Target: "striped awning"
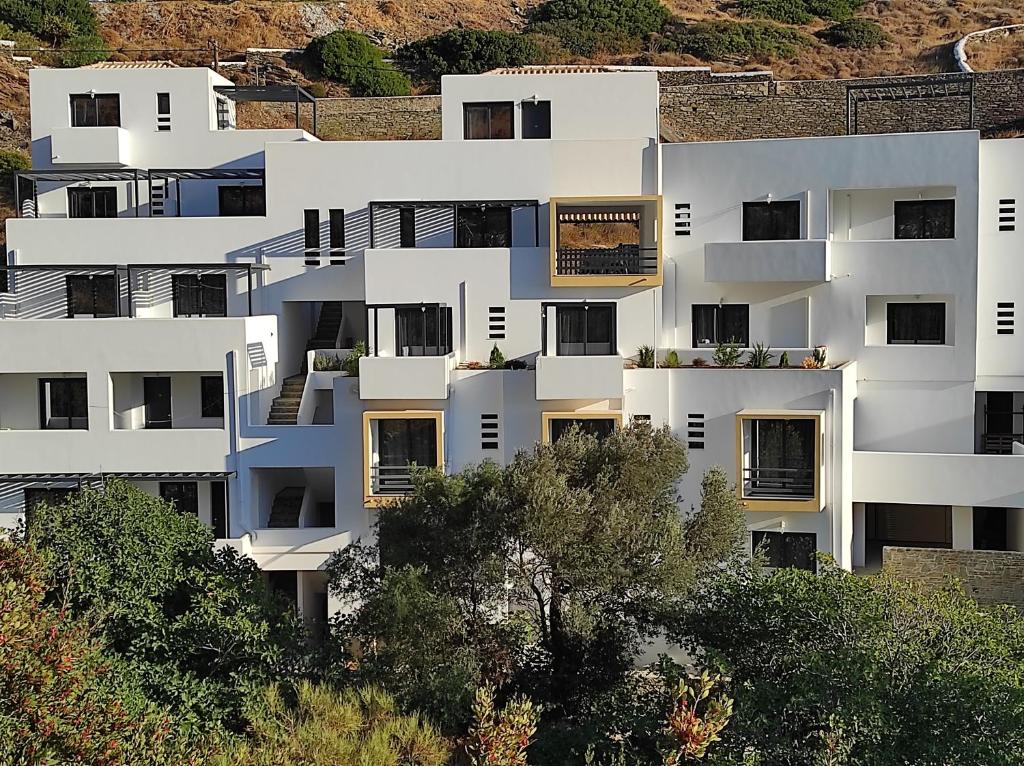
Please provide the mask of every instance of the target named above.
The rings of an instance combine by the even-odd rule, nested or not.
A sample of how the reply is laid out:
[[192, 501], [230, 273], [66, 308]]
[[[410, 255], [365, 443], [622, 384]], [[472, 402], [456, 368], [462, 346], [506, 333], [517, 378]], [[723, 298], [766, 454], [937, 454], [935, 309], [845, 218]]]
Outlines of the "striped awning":
[[639, 223], [641, 219], [641, 212], [637, 210], [607, 211], [588, 211], [574, 210], [566, 212], [559, 212], [558, 217], [559, 222], [572, 223]]

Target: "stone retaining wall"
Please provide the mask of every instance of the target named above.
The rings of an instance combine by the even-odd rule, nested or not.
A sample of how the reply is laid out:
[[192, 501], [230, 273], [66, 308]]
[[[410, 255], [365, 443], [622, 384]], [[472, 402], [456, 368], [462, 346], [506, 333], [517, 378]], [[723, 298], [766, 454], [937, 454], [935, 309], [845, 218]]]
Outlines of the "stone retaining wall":
[[900, 547], [884, 547], [883, 552], [883, 568], [897, 576], [919, 583], [926, 591], [935, 591], [946, 585], [951, 577], [959, 580], [968, 594], [982, 604], [1009, 604], [1024, 611], [1024, 552], [976, 551]]

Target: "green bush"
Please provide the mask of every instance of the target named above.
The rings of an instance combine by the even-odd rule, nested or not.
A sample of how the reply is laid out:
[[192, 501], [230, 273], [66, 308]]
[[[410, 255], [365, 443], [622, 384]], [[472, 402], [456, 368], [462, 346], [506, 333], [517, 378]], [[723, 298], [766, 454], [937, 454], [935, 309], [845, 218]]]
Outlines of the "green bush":
[[612, 30], [607, 31], [585, 30], [571, 20], [558, 20], [560, 21], [540, 22], [529, 25], [530, 36], [555, 40], [569, 55], [581, 57], [590, 57], [600, 54], [618, 54], [638, 51], [642, 43], [641, 38], [630, 36], [624, 32]]
[[691, 55], [704, 60], [721, 60], [738, 57], [749, 59], [791, 58], [797, 55], [802, 48], [813, 44], [813, 39], [804, 33], [764, 21], [741, 22], [726, 20], [718, 20], [691, 24], [675, 23], [666, 32], [664, 44], [667, 49]]
[[58, 32], [68, 38], [95, 34], [99, 31], [95, 14], [88, 0], [0, 0], [0, 21], [8, 23], [15, 31], [28, 32], [38, 37], [55, 42], [64, 42], [47, 35], [47, 29]]
[[384, 61], [382, 52], [366, 36], [351, 30], [341, 30], [313, 39], [306, 48], [306, 56], [323, 77], [348, 85], [355, 96], [396, 96], [409, 94], [411, 87], [409, 79]]
[[14, 150], [4, 150], [0, 149], [0, 193], [9, 191], [12, 185], [14, 173], [19, 171], [31, 169], [31, 162], [29, 158], [25, 153]]
[[64, 50], [59, 54], [59, 62], [61, 67], [74, 67], [85, 66], [106, 59], [108, 54], [102, 50], [107, 47], [104, 41], [98, 34], [78, 36], [62, 45]]
[[865, 0], [806, 0], [808, 11], [819, 18], [837, 21], [841, 21], [852, 17], [855, 11], [863, 5]]
[[396, 55], [401, 62], [435, 78], [451, 74], [476, 74], [502, 67], [516, 67], [536, 62], [540, 56], [540, 51], [535, 41], [529, 36], [500, 31], [488, 31], [468, 29], [451, 29], [443, 33], [412, 42], [399, 49]]
[[818, 33], [819, 37], [830, 44], [838, 47], [860, 49], [870, 49], [880, 46], [886, 41], [886, 37], [880, 26], [876, 23], [865, 19], [849, 19], [824, 29]]
[[668, 18], [668, 11], [659, 0], [550, 0], [538, 7], [531, 16], [529, 31], [541, 31], [532, 27], [547, 22], [568, 22], [577, 29], [586, 32], [612, 33], [635, 37], [643, 37], [659, 30]]
[[765, 18], [789, 24], [805, 24], [811, 21], [813, 16], [807, 9], [807, 3], [803, 0], [740, 0], [738, 7], [741, 14], [748, 17]]

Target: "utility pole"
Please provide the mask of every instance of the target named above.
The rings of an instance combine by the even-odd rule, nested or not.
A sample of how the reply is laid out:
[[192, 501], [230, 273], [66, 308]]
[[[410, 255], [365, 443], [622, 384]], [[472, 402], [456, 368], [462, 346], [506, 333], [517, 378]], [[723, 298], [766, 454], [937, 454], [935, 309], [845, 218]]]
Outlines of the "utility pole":
[[213, 67], [214, 71], [219, 72], [219, 43], [215, 40], [209, 40], [209, 44], [212, 50]]

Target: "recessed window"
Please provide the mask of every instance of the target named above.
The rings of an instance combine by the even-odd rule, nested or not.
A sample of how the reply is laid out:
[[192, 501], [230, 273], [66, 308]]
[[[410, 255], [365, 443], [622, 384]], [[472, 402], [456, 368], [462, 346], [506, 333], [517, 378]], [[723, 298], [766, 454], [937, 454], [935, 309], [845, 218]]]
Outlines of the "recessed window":
[[170, 93], [157, 93], [157, 130], [161, 132], [166, 132], [171, 130], [170, 103]]
[[223, 217], [238, 216], [262, 216], [266, 214], [265, 199], [265, 187], [253, 185], [223, 186], [218, 186], [219, 204], [219, 215]]
[[163, 500], [172, 504], [178, 512], [187, 515], [198, 516], [198, 489], [197, 482], [184, 482], [159, 482], [159, 494]]
[[70, 275], [65, 278], [66, 285], [67, 309], [68, 317], [85, 316], [97, 318], [115, 316], [117, 312], [117, 284], [114, 275]]
[[457, 206], [455, 211], [456, 227], [456, 246], [462, 248], [511, 247], [511, 208], [507, 207], [480, 206]]
[[113, 187], [96, 187], [86, 188], [68, 188], [68, 218], [117, 218], [117, 190]]
[[790, 499], [812, 499], [815, 495], [815, 472], [817, 422], [812, 418], [752, 418], [744, 420], [744, 439], [747, 448], [742, 477], [743, 498]]
[[413, 306], [403, 306], [395, 308], [396, 356], [442, 356], [452, 352], [452, 337], [451, 326], [452, 308], [437, 304], [426, 304]]
[[790, 533], [754, 531], [751, 535], [752, 551], [759, 552], [765, 557], [767, 565], [772, 568], [793, 568], [816, 572], [816, 535], [812, 533]]
[[549, 438], [552, 443], [556, 442], [567, 433], [574, 428], [585, 434], [592, 435], [600, 439], [611, 435], [616, 427], [616, 420], [612, 417], [605, 418], [551, 418], [550, 423], [550, 431]]
[[118, 94], [72, 94], [70, 98], [71, 118], [71, 127], [120, 126], [120, 107]]
[[949, 199], [933, 200], [899, 201], [894, 203], [895, 230], [894, 235], [896, 239], [952, 239], [955, 233], [955, 200]]
[[408, 494], [412, 489], [412, 467], [440, 467], [439, 417], [432, 413], [419, 417], [383, 417], [379, 414], [365, 413], [368, 442], [368, 496], [399, 496]]
[[215, 376], [201, 376], [201, 417], [206, 418], [224, 418], [224, 392], [222, 375]]
[[503, 139], [514, 139], [514, 102], [482, 102], [464, 104], [464, 138], [470, 140]]
[[84, 430], [88, 428], [87, 382], [84, 378], [45, 378], [39, 380], [40, 402], [40, 425], [43, 430], [60, 430], [69, 429]]
[[329, 240], [330, 254], [331, 258], [344, 257], [345, 241], [345, 213], [344, 209], [331, 209], [328, 211], [329, 221]]
[[800, 202], [796, 200], [781, 200], [783, 201], [743, 202], [743, 241], [780, 240], [800, 240]]
[[522, 106], [522, 130], [524, 139], [546, 139], [551, 138], [551, 101], [523, 101]]
[[695, 304], [692, 308], [692, 331], [694, 348], [715, 346], [726, 343], [733, 344], [743, 347], [749, 346], [749, 304]]
[[0, 293], [5, 293], [10, 292], [9, 269], [4, 265], [0, 265]]
[[415, 208], [411, 207], [403, 207], [399, 209], [400, 248], [411, 248], [416, 246], [416, 221]]
[[579, 305], [560, 305], [555, 308], [557, 323], [557, 356], [608, 355], [615, 355], [616, 343], [616, 308], [614, 304], [581, 304]]
[[146, 429], [172, 429], [171, 377], [167, 376], [148, 376], [143, 378], [144, 414]]
[[941, 345], [946, 343], [946, 304], [939, 302], [916, 302], [912, 303], [887, 303], [887, 344]]
[[175, 317], [226, 317], [226, 274], [191, 275], [187, 274], [172, 274], [173, 309]]

